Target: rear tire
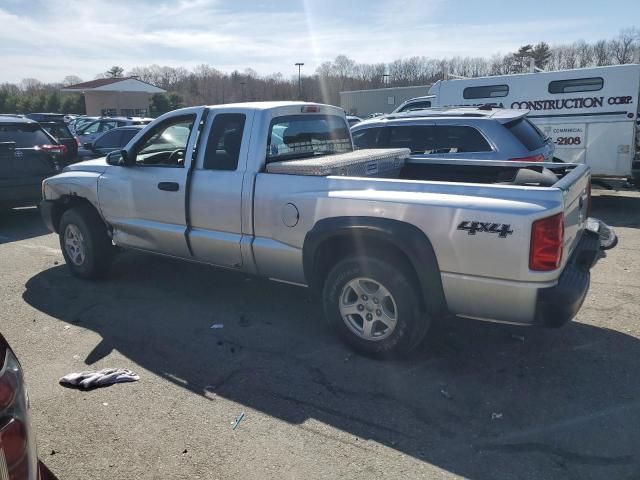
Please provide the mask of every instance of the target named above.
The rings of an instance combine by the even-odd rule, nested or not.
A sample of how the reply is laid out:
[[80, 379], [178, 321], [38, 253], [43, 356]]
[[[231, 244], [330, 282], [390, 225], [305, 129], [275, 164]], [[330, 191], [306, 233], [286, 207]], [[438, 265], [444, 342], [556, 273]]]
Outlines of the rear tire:
[[415, 276], [408, 267], [396, 259], [368, 256], [359, 256], [342, 259], [332, 268], [327, 276], [322, 294], [325, 317], [329, 323], [345, 342], [361, 353], [378, 357], [387, 357], [407, 354], [419, 345], [424, 338], [431, 322], [429, 317], [423, 309]]
[[66, 262], [73, 275], [86, 279], [94, 279], [103, 277], [108, 270], [114, 252], [112, 243], [104, 223], [95, 210], [87, 205], [81, 205], [70, 209], [64, 212], [60, 221], [59, 232], [60, 245]]

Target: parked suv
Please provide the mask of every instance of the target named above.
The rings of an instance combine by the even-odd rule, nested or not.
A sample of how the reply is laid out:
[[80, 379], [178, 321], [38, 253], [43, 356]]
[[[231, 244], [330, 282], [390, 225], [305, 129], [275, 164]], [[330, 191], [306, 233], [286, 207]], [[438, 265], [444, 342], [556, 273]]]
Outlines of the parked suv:
[[351, 128], [354, 142], [357, 148], [410, 148], [412, 157], [423, 158], [434, 158], [534, 161], [553, 161], [554, 146], [552, 140], [548, 138], [526, 118], [527, 110], [498, 109], [487, 107], [458, 107], [454, 108], [433, 108], [388, 115], [364, 121]]
[[145, 125], [151, 122], [152, 118], [134, 117], [104, 117], [79, 128], [76, 132], [80, 140], [81, 144], [92, 142], [101, 134], [114, 128], [131, 125]]
[[115, 150], [119, 150], [126, 146], [129, 141], [145, 126], [142, 125], [130, 125], [132, 126], [118, 127], [104, 133], [97, 137], [94, 142], [88, 142], [81, 146], [79, 153], [80, 159], [84, 160], [102, 157]]
[[41, 200], [41, 184], [42, 180], [59, 172], [64, 165], [64, 159], [66, 152], [65, 146], [60, 144], [36, 122], [25, 118], [15, 117], [0, 117], [0, 208], [8, 208], [20, 206], [35, 205]]

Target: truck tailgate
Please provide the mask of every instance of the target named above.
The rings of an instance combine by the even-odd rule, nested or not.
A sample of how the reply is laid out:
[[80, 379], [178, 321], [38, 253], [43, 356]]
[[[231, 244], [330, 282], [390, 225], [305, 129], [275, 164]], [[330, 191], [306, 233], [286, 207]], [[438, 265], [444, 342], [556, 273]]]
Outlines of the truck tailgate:
[[580, 239], [586, 224], [590, 199], [590, 169], [585, 165], [580, 165], [574, 169], [562, 179], [557, 182], [554, 186], [562, 191], [564, 204], [564, 224], [565, 232], [563, 260], [563, 265], [571, 255], [576, 247]]

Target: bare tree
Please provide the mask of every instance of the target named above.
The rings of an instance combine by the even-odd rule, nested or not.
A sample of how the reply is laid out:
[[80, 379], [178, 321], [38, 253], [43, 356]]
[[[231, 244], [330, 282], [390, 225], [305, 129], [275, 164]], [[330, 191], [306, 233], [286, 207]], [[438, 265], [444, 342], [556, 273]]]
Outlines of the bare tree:
[[608, 42], [605, 40], [601, 40], [596, 42], [593, 46], [593, 52], [594, 62], [596, 66], [603, 66], [611, 64], [609, 54], [610, 50]]
[[632, 62], [635, 48], [639, 45], [638, 39], [640, 32], [637, 28], [628, 28], [620, 31], [618, 37], [610, 42], [610, 51], [617, 64], [624, 64]]
[[66, 87], [67, 86], [78, 84], [83, 82], [83, 80], [79, 77], [75, 75], [67, 75], [69, 76], [65, 76], [62, 82], [62, 85]]
[[32, 78], [25, 78], [21, 80], [20, 85], [21, 90], [28, 92], [33, 92], [42, 89], [43, 85], [38, 79]]
[[573, 44], [576, 50], [578, 67], [582, 68], [592, 66], [594, 63], [594, 47], [590, 45], [583, 40], [581, 40]]

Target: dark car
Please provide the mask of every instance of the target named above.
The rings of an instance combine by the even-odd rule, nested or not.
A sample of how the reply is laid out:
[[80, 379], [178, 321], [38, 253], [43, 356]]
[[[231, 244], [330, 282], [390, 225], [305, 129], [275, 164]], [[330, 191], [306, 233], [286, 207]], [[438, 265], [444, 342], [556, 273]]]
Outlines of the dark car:
[[65, 163], [72, 163], [78, 160], [78, 151], [80, 144], [79, 140], [70, 130], [66, 123], [57, 121], [39, 121], [40, 125], [60, 143], [66, 147], [67, 151], [65, 159]]
[[59, 173], [64, 165], [64, 159], [66, 151], [65, 146], [60, 144], [36, 122], [25, 118], [11, 117], [0, 117], [0, 208], [8, 208], [38, 204], [41, 199], [41, 183], [45, 178]]
[[3, 336], [0, 333], [0, 480], [29, 480], [33, 479], [46, 480], [55, 480], [54, 476], [43, 464], [38, 461], [34, 432], [29, 421], [29, 404], [21, 366], [14, 353]]
[[118, 127], [134, 125], [145, 125], [151, 122], [154, 119], [141, 117], [103, 117], [93, 122], [85, 125], [76, 130], [76, 135], [79, 137], [81, 144], [95, 141], [98, 136], [105, 132]]
[[29, 113], [25, 115], [25, 117], [40, 123], [43, 122], [63, 122], [64, 124], [65, 119], [65, 115], [57, 113]]
[[68, 125], [73, 133], [75, 134], [85, 126], [99, 119], [100, 117], [79, 116], [69, 121]]
[[97, 158], [105, 156], [111, 151], [123, 149], [127, 144], [138, 132], [144, 128], [143, 124], [115, 128], [104, 133], [93, 142], [88, 142], [81, 146], [78, 157], [82, 160]]

